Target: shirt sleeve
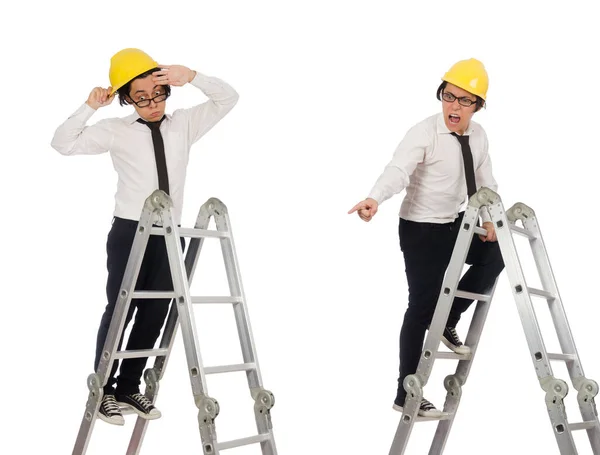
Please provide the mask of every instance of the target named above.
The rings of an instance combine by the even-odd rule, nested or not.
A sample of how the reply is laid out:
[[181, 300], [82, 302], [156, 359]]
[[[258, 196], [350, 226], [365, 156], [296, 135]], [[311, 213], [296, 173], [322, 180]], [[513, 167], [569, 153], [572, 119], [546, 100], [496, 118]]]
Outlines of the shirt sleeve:
[[189, 144], [192, 144], [196, 142], [219, 122], [237, 103], [239, 96], [235, 89], [221, 79], [204, 75], [196, 71], [196, 75], [190, 83], [194, 86], [202, 91], [210, 100], [193, 107], [185, 109], [178, 109], [173, 114], [174, 118], [183, 117], [187, 127]]
[[[484, 131], [484, 136], [483, 157], [478, 167], [475, 172], [479, 188], [486, 187], [496, 192], [498, 189], [498, 185], [493, 175], [491, 158], [488, 151], [489, 145], [487, 136]], [[491, 217], [486, 207], [481, 213], [482, 222], [491, 222]]]
[[113, 135], [108, 127], [108, 120], [102, 120], [96, 124], [88, 126], [86, 123], [96, 111], [85, 102], [64, 122], [57, 128], [51, 142], [51, 146], [57, 151], [63, 155], [91, 155], [105, 153], [110, 149]]
[[394, 152], [393, 158], [387, 165], [370, 192], [368, 197], [374, 199], [380, 204], [403, 190], [408, 186], [410, 177], [418, 165], [424, 161], [426, 150], [430, 142], [430, 138], [425, 128], [421, 125], [416, 125], [409, 130]]

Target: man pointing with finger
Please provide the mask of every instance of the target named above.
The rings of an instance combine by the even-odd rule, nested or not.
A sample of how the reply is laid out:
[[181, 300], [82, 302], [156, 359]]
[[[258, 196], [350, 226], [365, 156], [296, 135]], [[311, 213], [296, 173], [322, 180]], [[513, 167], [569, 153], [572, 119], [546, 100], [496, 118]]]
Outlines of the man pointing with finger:
[[[140, 49], [127, 48], [112, 56], [109, 75], [111, 87], [93, 89], [88, 98], [56, 131], [50, 145], [63, 155], [91, 155], [109, 153], [118, 176], [113, 222], [106, 243], [108, 276], [106, 288], [107, 304], [98, 329], [94, 370], [97, 370], [138, 224], [145, 200], [157, 189], [165, 191], [173, 200], [176, 222], [180, 225], [186, 174], [191, 146], [220, 121], [237, 103], [238, 95], [232, 87], [222, 80], [206, 76], [181, 65], [160, 65]], [[160, 411], [138, 390], [147, 358], [136, 359], [124, 359], [121, 364], [119, 378], [114, 377], [119, 364], [114, 361], [99, 410], [99, 417], [108, 423], [123, 425], [124, 421], [118, 404], [131, 407], [141, 418], [152, 419], [160, 417]], [[135, 298], [131, 303], [125, 326], [129, 323], [137, 306], [136, 317], [128, 339], [126, 350], [153, 349], [168, 312], [170, 300], [160, 299], [146, 299], [138, 306]], [[150, 236], [136, 286], [145, 290], [173, 290], [164, 237]], [[188, 83], [199, 89], [208, 97], [208, 101], [186, 109], [179, 109], [170, 114], [165, 114], [166, 101], [171, 93], [171, 86], [182, 86]], [[103, 119], [92, 125], [86, 124], [99, 108], [111, 104], [117, 93], [121, 105], [132, 105], [135, 111], [127, 117]], [[181, 239], [182, 250], [185, 242]]]
[[[426, 332], [432, 319], [445, 273], [450, 260], [464, 212], [460, 210], [469, 197], [484, 185], [496, 191], [497, 185], [492, 173], [487, 136], [483, 128], [472, 120], [472, 116], [485, 105], [488, 86], [488, 75], [482, 63], [474, 59], [458, 61], [444, 76], [437, 92], [437, 98], [442, 101], [442, 112], [427, 118], [411, 128], [397, 147], [392, 159], [374, 185], [368, 198], [352, 208], [349, 213], [357, 212], [360, 219], [369, 222], [376, 213], [381, 203], [406, 189], [406, 194], [400, 209], [399, 231], [400, 247], [403, 253], [409, 292], [409, 300], [400, 335], [400, 371], [394, 409], [402, 412], [406, 395], [403, 385], [404, 378], [417, 370]], [[484, 211], [482, 217], [487, 236], [474, 236], [466, 261], [471, 266], [460, 281], [459, 290], [483, 294], [489, 291], [504, 267], [494, 228], [488, 213]], [[469, 354], [470, 348], [461, 342], [455, 328], [461, 317], [473, 301], [462, 298], [455, 298], [441, 341], [456, 354]], [[438, 418], [442, 413], [430, 402], [423, 398], [418, 415]]]

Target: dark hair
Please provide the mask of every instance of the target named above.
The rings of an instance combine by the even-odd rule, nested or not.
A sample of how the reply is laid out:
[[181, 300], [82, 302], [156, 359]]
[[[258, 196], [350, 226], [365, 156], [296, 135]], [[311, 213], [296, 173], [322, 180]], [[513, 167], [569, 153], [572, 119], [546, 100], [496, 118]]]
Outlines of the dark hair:
[[[443, 81], [440, 85], [437, 90], [437, 99], [441, 101], [441, 96], [443, 92], [447, 85], [447, 81]], [[475, 112], [476, 112], [485, 106], [485, 101], [480, 97], [476, 95], [476, 107]]]
[[[134, 80], [144, 78], [150, 75], [155, 72], [161, 69], [157, 67], [149, 70], [137, 76], [128, 82], [117, 90], [119, 97], [119, 102], [121, 106], [127, 105], [131, 104], [126, 100], [130, 95], [131, 85]], [[171, 87], [168, 85], [164, 85], [165, 93], [168, 97], [171, 92]]]

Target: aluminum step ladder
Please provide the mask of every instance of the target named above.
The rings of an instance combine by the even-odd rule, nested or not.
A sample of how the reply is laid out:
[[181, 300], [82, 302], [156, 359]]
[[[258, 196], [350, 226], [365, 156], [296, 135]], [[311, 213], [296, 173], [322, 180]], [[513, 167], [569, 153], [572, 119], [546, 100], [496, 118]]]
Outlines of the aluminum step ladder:
[[[496, 286], [494, 285], [488, 295], [471, 294], [457, 289], [473, 235], [487, 233], [484, 229], [477, 227], [480, 211], [487, 209], [494, 224], [508, 279], [515, 299], [535, 370], [545, 395], [545, 400], [552, 427], [561, 455], [574, 455], [578, 453], [571, 432], [578, 430], [586, 430], [594, 455], [600, 455], [600, 425], [594, 398], [598, 393], [598, 383], [585, 377], [534, 211], [523, 203], [517, 203], [505, 212], [500, 196], [488, 188], [481, 188], [469, 201], [442, 286], [434, 314], [416, 373], [408, 376], [403, 383], [407, 396], [403, 412], [389, 455], [404, 455], [414, 423], [426, 421], [439, 421], [428, 455], [438, 455], [442, 454], [458, 409], [463, 387], [467, 380]], [[455, 297], [469, 298], [477, 301], [465, 343], [471, 350], [470, 354], [464, 355], [438, 351], [443, 332]], [[419, 406], [434, 363], [436, 359], [457, 359], [458, 363], [455, 373], [446, 377], [444, 383], [447, 393], [442, 416], [433, 418], [418, 416]], [[532, 296], [547, 300], [558, 337], [562, 353], [547, 353], [534, 310]], [[522, 235], [528, 239], [544, 289], [528, 288], [512, 234]], [[582, 422], [572, 423], [568, 421], [564, 401], [569, 389], [565, 381], [554, 376], [550, 361], [565, 361], [573, 386], [578, 392], [577, 398], [582, 418]], [[519, 220], [523, 227], [516, 225]]]
[[[194, 228], [179, 228], [175, 222], [172, 201], [165, 192], [157, 190], [148, 197], [145, 203], [124, 276], [120, 293], [97, 372], [88, 376], [89, 397], [72, 455], [82, 455], [86, 452], [97, 417], [103, 394], [103, 388], [114, 361], [125, 358], [155, 357], [154, 366], [145, 370], [144, 377], [146, 385], [145, 395], [154, 403], [167, 364], [179, 323], [181, 327], [193, 396], [198, 410], [199, 428], [204, 455], [220, 455], [224, 450], [259, 443], [263, 455], [277, 455], [271, 420], [271, 409], [274, 404], [274, 395], [269, 391], [264, 389], [256, 352], [227, 209], [219, 199], [212, 198], [205, 202], [200, 209]], [[219, 403], [208, 395], [206, 374], [246, 371], [251, 396], [255, 402], [254, 411], [258, 434], [238, 440], [221, 442], [217, 437], [215, 421], [219, 413]], [[202, 360], [193, 310], [193, 304], [233, 304], [244, 364], [204, 367]], [[130, 351], [117, 351], [118, 341], [122, 332], [130, 303], [132, 299], [159, 298], [173, 299], [158, 349]], [[204, 241], [206, 237], [219, 238], [230, 290], [230, 296], [204, 297], [194, 297], [190, 295], [190, 285]], [[174, 291], [165, 292], [135, 290], [135, 285], [150, 235], [161, 235], [165, 237]], [[148, 421], [138, 416], [126, 455], [139, 455]], [[190, 241], [185, 259], [180, 244], [180, 237], [189, 237]], [[215, 221], [217, 230], [207, 230], [212, 217]], [[131, 414], [132, 410], [123, 407], [122, 414]]]

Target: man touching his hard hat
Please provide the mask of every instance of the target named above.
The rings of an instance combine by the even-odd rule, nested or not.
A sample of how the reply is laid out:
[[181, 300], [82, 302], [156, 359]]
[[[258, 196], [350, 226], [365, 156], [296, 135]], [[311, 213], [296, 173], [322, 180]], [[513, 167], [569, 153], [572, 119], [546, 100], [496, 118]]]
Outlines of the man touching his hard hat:
[[[95, 364], [97, 370], [138, 224], [145, 200], [157, 189], [163, 190], [172, 197], [177, 225], [181, 220], [185, 180], [191, 146], [220, 121], [238, 102], [238, 94], [231, 86], [219, 79], [206, 76], [181, 65], [160, 65], [140, 49], [127, 48], [112, 56], [109, 75], [111, 88], [93, 88], [88, 98], [56, 131], [51, 146], [63, 155], [89, 155], [109, 153], [118, 176], [113, 222], [107, 240], [107, 304], [98, 329]], [[154, 419], [161, 417], [160, 411], [140, 392], [139, 385], [148, 358], [122, 359], [119, 377], [115, 378], [118, 362], [114, 361], [99, 410], [99, 417], [108, 423], [123, 425], [124, 421], [118, 404], [130, 406], [141, 418]], [[124, 330], [130, 321], [137, 305], [136, 317], [128, 339], [127, 350], [153, 349], [168, 312], [170, 299], [145, 300], [138, 307], [135, 299], [131, 303]], [[150, 236], [136, 285], [145, 290], [173, 290], [165, 242], [161, 236]], [[210, 100], [187, 109], [177, 109], [171, 115], [165, 114], [166, 102], [171, 92], [171, 86], [182, 86], [188, 83], [201, 90]], [[135, 111], [126, 117], [104, 119], [92, 125], [86, 124], [98, 109], [110, 104], [118, 93], [120, 105], [132, 105]]]
[[[497, 184], [493, 176], [487, 136], [483, 128], [472, 120], [472, 116], [485, 105], [488, 86], [488, 75], [482, 63], [475, 59], [458, 61], [445, 75], [437, 91], [437, 98], [442, 101], [442, 112], [429, 117], [410, 128], [372, 189], [368, 198], [352, 208], [349, 213], [356, 212], [361, 219], [368, 222], [377, 212], [379, 205], [406, 188], [406, 195], [400, 208], [399, 233], [400, 247], [404, 257], [409, 294], [409, 300], [400, 335], [400, 372], [394, 409], [402, 412], [406, 395], [403, 382], [407, 375], [416, 373], [426, 333], [433, 317], [445, 273], [449, 263], [464, 213], [461, 209], [470, 196], [483, 186], [497, 191]], [[461, 279], [458, 289], [474, 293], [484, 294], [490, 290], [504, 267], [493, 224], [487, 211], [482, 211], [483, 228], [487, 230], [487, 236], [475, 236], [472, 241], [466, 262], [471, 266]], [[473, 301], [463, 298], [455, 298], [441, 341], [456, 354], [470, 354], [470, 348], [462, 344], [455, 328], [461, 316]], [[437, 418], [443, 414], [430, 402], [423, 398], [418, 415]]]

